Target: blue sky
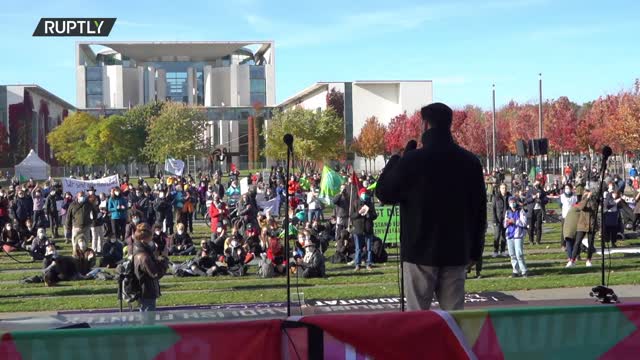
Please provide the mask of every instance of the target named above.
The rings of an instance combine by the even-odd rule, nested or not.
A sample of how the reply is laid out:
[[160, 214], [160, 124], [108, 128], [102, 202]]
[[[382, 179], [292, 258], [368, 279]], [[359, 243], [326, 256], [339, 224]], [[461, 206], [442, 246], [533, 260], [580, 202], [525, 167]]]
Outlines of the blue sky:
[[498, 107], [512, 99], [521, 102], [536, 101], [538, 73], [543, 72], [544, 98], [555, 98], [565, 95], [579, 103], [631, 87], [635, 78], [640, 77], [639, 15], [640, 1], [493, 0], [407, 1], [269, 1], [248, 0], [206, 1], [86, 1], [65, 0], [57, 1], [5, 2], [0, 17], [0, 84], [37, 83], [75, 105], [74, 43], [85, 38], [35, 38], [31, 36], [40, 17], [118, 17], [108, 40], [162, 41], [217, 40], [276, 40], [276, 97], [281, 101], [317, 81], [383, 80], [388, 79], [430, 79], [434, 81], [434, 99], [457, 106], [473, 104], [486, 108], [491, 106], [491, 83], [496, 83]]

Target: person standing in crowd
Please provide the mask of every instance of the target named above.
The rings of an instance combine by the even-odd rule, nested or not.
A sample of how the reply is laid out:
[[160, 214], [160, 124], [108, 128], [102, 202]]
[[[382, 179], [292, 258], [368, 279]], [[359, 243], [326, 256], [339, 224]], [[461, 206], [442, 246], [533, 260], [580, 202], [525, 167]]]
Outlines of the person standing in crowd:
[[91, 227], [93, 223], [93, 219], [97, 217], [97, 209], [89, 202], [88, 202], [84, 193], [81, 191], [77, 193], [76, 200], [69, 206], [66, 219], [66, 224], [67, 228], [71, 229], [72, 251], [72, 255], [75, 255], [77, 244], [78, 235], [81, 234], [86, 239], [91, 238]]
[[621, 221], [620, 208], [622, 199], [619, 190], [613, 190], [604, 200], [603, 206], [605, 210], [604, 219], [604, 231], [603, 238], [606, 243], [610, 243], [612, 248], [616, 248], [617, 235], [621, 228]]
[[507, 203], [511, 195], [507, 190], [506, 184], [500, 184], [498, 193], [494, 196], [493, 207], [493, 211], [495, 235], [493, 246], [494, 248], [493, 256], [494, 258], [500, 255], [505, 256], [506, 241], [504, 223], [504, 218], [508, 207]]
[[125, 228], [127, 216], [127, 201], [124, 196], [121, 195], [121, 188], [114, 188], [108, 201], [108, 205], [107, 207], [110, 214], [111, 224], [113, 235], [119, 242], [124, 242]]
[[566, 268], [575, 266], [577, 258], [581, 251], [581, 245], [586, 235], [587, 238], [587, 257], [586, 266], [591, 267], [592, 256], [595, 251], [594, 243], [595, 233], [597, 228], [596, 223], [597, 216], [596, 211], [597, 203], [595, 198], [591, 189], [587, 188], [581, 201], [576, 204], [576, 209], [580, 211], [578, 219], [572, 257], [568, 262]]
[[[409, 143], [403, 156], [393, 155], [377, 181], [376, 196], [385, 204], [400, 204], [401, 222], [401, 258], [403, 262], [404, 286], [406, 290], [407, 306], [408, 310], [426, 310], [430, 308], [434, 293], [438, 298], [442, 311], [461, 310], [464, 306], [464, 288], [467, 266], [478, 261], [482, 254], [487, 221], [487, 199], [482, 166], [477, 156], [455, 144], [451, 133], [452, 111], [446, 104], [434, 103], [421, 108], [422, 119], [430, 127], [422, 136], [423, 148], [416, 150], [415, 142]], [[441, 180], [443, 174], [462, 173], [466, 176], [452, 176], [447, 182], [454, 192], [442, 191]]]
[[512, 277], [519, 277], [517, 276], [527, 277], [527, 270], [524, 258], [524, 240], [525, 230], [527, 226], [527, 217], [524, 210], [520, 209], [515, 197], [510, 197], [508, 201], [509, 208], [506, 212], [504, 222], [504, 226], [506, 230], [507, 245], [509, 254], [511, 259], [512, 269]]
[[340, 188], [340, 192], [334, 197], [332, 201], [335, 206], [336, 227], [335, 238], [336, 240], [340, 238], [342, 231], [347, 229], [348, 221], [349, 223], [349, 198], [346, 185], [342, 184]]
[[26, 220], [33, 217], [33, 200], [30, 196], [26, 194], [24, 188], [19, 188], [17, 192], [17, 198], [15, 199], [11, 209], [13, 217], [18, 223], [18, 228], [21, 228], [25, 226]]
[[43, 194], [42, 189], [39, 185], [36, 185], [31, 192], [32, 199], [33, 203], [33, 220], [36, 227], [41, 227], [44, 222], [45, 218], [45, 198]]
[[527, 213], [529, 228], [529, 241], [531, 245], [536, 244], [541, 245], [542, 229], [542, 225], [544, 218], [544, 212], [545, 206], [548, 201], [546, 193], [542, 187], [540, 180], [536, 179], [533, 187], [529, 189], [526, 196], [525, 203], [527, 207]]
[[157, 298], [161, 296], [159, 280], [164, 276], [166, 268], [161, 260], [154, 254], [155, 245], [151, 232], [147, 224], [143, 223], [137, 226], [134, 238], [134, 248], [133, 252], [134, 270], [136, 276], [140, 283], [141, 293], [139, 302], [141, 312], [146, 312], [155, 311]]
[[[562, 207], [562, 213], [561, 211], [562, 219], [562, 223], [561, 228], [563, 228], [565, 220], [571, 208], [578, 202], [576, 196], [573, 192], [573, 186], [569, 183], [567, 183], [564, 188], [564, 192], [560, 196], [560, 200]], [[563, 249], [566, 248], [566, 241], [561, 230], [561, 245]]]
[[58, 202], [63, 200], [59, 189], [53, 188], [49, 194], [46, 199], [45, 205], [46, 217], [48, 218], [51, 231], [52, 237], [57, 238], [59, 237], [60, 215], [59, 216]]
[[322, 209], [317, 189], [311, 185], [309, 192], [307, 194], [308, 216], [308, 220], [312, 222], [315, 218], [320, 219]]
[[[638, 192], [635, 197], [634, 200], [635, 204], [634, 211], [634, 219], [632, 227], [633, 231], [636, 232], [637, 228], [640, 223], [640, 192]], [[0, 200], [1, 202], [1, 197]]]
[[355, 261], [355, 271], [359, 271], [362, 254], [362, 249], [365, 244], [367, 249], [366, 268], [368, 271], [372, 271], [372, 245], [373, 239], [374, 221], [377, 217], [374, 204], [370, 195], [364, 187], [359, 192], [359, 201], [353, 202], [353, 207], [351, 210], [351, 217], [353, 228], [353, 234], [356, 248]]
[[0, 229], [3, 229], [5, 224], [10, 222], [9, 211], [9, 201], [6, 193], [1, 187], [0, 190]]

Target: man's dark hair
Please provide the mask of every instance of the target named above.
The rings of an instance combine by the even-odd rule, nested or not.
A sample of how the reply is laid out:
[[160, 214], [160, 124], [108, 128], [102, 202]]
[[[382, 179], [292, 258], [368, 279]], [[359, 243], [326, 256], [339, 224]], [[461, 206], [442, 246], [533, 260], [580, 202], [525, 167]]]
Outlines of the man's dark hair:
[[422, 119], [427, 122], [430, 128], [446, 129], [450, 129], [452, 122], [452, 109], [446, 105], [442, 103], [432, 103], [432, 104], [422, 107], [421, 112]]

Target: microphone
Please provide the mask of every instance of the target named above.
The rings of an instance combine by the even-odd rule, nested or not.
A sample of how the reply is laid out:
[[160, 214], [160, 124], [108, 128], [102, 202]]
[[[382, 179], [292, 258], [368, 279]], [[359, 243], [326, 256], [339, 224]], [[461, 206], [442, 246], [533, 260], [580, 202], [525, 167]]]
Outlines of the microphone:
[[288, 133], [284, 135], [283, 140], [283, 141], [287, 146], [289, 150], [289, 151], [293, 151], [293, 146], [294, 136], [290, 134]]
[[606, 162], [608, 158], [612, 155], [612, 151], [611, 147], [605, 145], [602, 150], [603, 160], [604, 161]]
[[408, 141], [404, 150], [404, 154], [405, 154], [410, 151], [417, 149], [417, 141], [412, 139], [413, 140]]

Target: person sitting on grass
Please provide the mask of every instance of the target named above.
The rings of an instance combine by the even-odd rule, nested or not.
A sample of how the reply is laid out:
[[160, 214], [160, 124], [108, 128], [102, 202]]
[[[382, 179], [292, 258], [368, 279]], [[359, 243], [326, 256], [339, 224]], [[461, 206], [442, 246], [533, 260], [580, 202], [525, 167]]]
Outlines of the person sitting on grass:
[[269, 259], [274, 266], [274, 272], [278, 274], [284, 274], [286, 270], [286, 263], [285, 261], [283, 247], [278, 238], [274, 236], [269, 239], [269, 244], [266, 253], [267, 258]]
[[46, 248], [50, 241], [46, 236], [46, 230], [43, 228], [39, 228], [37, 231], [37, 235], [35, 239], [34, 238], [31, 244], [27, 246], [27, 250], [29, 250], [31, 254], [32, 260], [43, 260], [46, 252]]
[[69, 281], [83, 279], [77, 269], [77, 262], [73, 257], [67, 256], [62, 256], [58, 255], [56, 247], [53, 243], [47, 245], [45, 256], [43, 263], [43, 273], [44, 281], [46, 286], [54, 286], [61, 281]]
[[316, 244], [308, 238], [304, 242], [305, 253], [303, 258], [296, 259], [296, 265], [302, 272], [302, 278], [321, 278], [325, 276], [325, 262], [324, 257], [319, 249], [317, 249]]
[[25, 248], [32, 243], [32, 242], [37, 236], [37, 228], [36, 228], [32, 219], [27, 219], [25, 223], [25, 226], [19, 229], [20, 238], [22, 243]]
[[226, 249], [225, 254], [225, 261], [227, 265], [228, 273], [235, 277], [240, 277], [246, 275], [247, 267], [245, 261], [247, 254], [243, 247], [241, 243], [235, 239], [231, 240], [229, 248]]
[[7, 253], [15, 251], [22, 247], [22, 243], [21, 238], [19, 233], [14, 227], [11, 222], [6, 223], [1, 236], [1, 241], [3, 249]]
[[92, 270], [96, 263], [96, 255], [93, 249], [89, 248], [86, 241], [84, 234], [77, 234], [76, 247], [74, 258], [76, 259], [78, 272], [83, 276], [85, 276]]
[[509, 208], [506, 212], [504, 222], [504, 227], [506, 231], [506, 235], [508, 251], [511, 259], [512, 269], [512, 273], [511, 277], [519, 277], [517, 276], [527, 277], [527, 270], [524, 257], [523, 241], [527, 226], [527, 216], [524, 210], [519, 208], [519, 205], [514, 197], [509, 197], [508, 202]]
[[336, 250], [335, 254], [331, 257], [331, 262], [335, 264], [340, 263], [348, 263], [352, 262], [355, 251], [354, 243], [348, 230], [342, 229], [340, 233], [338, 238], [336, 242]]
[[153, 227], [153, 231], [152, 240], [155, 244], [155, 250], [156, 254], [160, 256], [167, 257], [169, 253], [169, 250], [171, 246], [169, 243], [169, 239], [167, 235], [162, 231], [162, 225], [156, 223]]
[[178, 223], [176, 227], [176, 233], [172, 236], [173, 244], [169, 253], [169, 255], [182, 255], [180, 256], [189, 255], [196, 255], [196, 250], [190, 235], [185, 231], [185, 225], [182, 223]]
[[123, 259], [123, 244], [117, 241], [115, 237], [111, 237], [104, 243], [103, 248], [102, 257], [99, 264], [100, 267], [112, 268], [116, 268], [117, 264]]

